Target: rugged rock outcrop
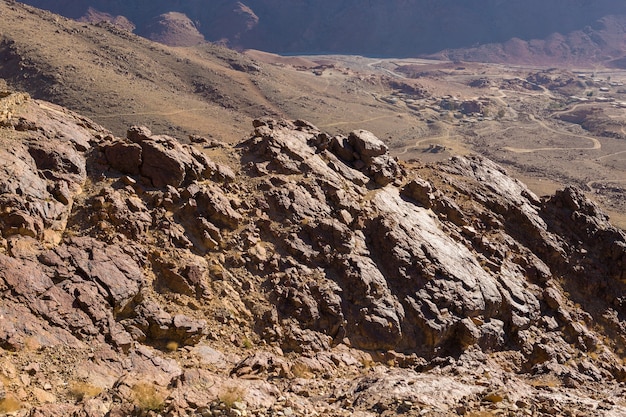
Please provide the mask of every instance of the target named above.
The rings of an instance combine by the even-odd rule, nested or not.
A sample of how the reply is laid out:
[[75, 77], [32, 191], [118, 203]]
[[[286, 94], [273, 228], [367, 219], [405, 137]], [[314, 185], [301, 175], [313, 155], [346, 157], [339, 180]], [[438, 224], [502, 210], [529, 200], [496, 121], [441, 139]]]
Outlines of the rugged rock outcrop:
[[[294, 268], [292, 260], [271, 275], [281, 332], [269, 331], [275, 338], [287, 337], [285, 348], [301, 351], [307, 348], [324, 349], [348, 339], [354, 347], [369, 350], [394, 350], [429, 357], [457, 352], [476, 344], [487, 352], [514, 346], [525, 347], [530, 332], [538, 335], [542, 330], [542, 317], [555, 313], [544, 302], [544, 288], [552, 277], [575, 276], [577, 270], [566, 263], [576, 256], [567, 249], [573, 242], [594, 240], [593, 235], [570, 238], [573, 231], [552, 230], [573, 217], [571, 212], [556, 217], [550, 209], [560, 194], [543, 203], [521, 184], [507, 176], [500, 167], [487, 160], [454, 158], [439, 168], [448, 174], [447, 182], [472, 203], [470, 210], [462, 208], [429, 182], [418, 177], [412, 179], [402, 188], [381, 185], [402, 179], [400, 173], [381, 184], [362, 162], [360, 172], [354, 162], [385, 155], [387, 147], [369, 133], [355, 131], [347, 138], [334, 138], [331, 147], [320, 146], [327, 138], [311, 126], [263, 123], [246, 145], [254, 157], [262, 159], [251, 165], [259, 176], [268, 178], [260, 187], [264, 197], [261, 203], [270, 220], [262, 230], [272, 242], [306, 268]], [[618, 260], [607, 264], [617, 285], [623, 270], [620, 263], [624, 233], [610, 227], [604, 218], [595, 216], [610, 231], [612, 251], [599, 251]], [[302, 333], [303, 328], [317, 332], [313, 343], [301, 343], [301, 339], [313, 337]], [[577, 196], [569, 207], [586, 207]], [[288, 232], [281, 232], [279, 224], [289, 224]]]
[[191, 19], [183, 13], [175, 12], [168, 12], [153, 18], [152, 22], [142, 29], [142, 34], [149, 39], [172, 46], [193, 46], [204, 42], [204, 36], [199, 32], [197, 27]]
[[188, 183], [206, 178], [210, 178], [218, 172], [217, 166], [204, 155], [191, 147], [182, 145], [173, 137], [153, 135], [146, 127], [135, 126], [130, 128], [127, 134], [127, 140], [113, 140], [104, 143], [102, 147], [108, 163], [113, 168], [127, 174], [134, 175], [140, 174], [150, 180], [153, 186], [160, 188], [167, 186], [180, 187], [184, 182]]
[[[608, 398], [625, 389], [620, 384], [626, 377], [620, 349], [626, 341], [622, 303], [626, 289], [626, 233], [611, 226], [601, 209], [572, 187], [540, 199], [493, 162], [479, 157], [456, 157], [435, 166], [403, 165], [389, 156], [386, 145], [368, 131], [355, 131], [346, 136], [330, 137], [305, 121], [256, 120], [253, 135], [235, 147], [197, 148], [134, 126], [123, 139], [68, 111], [25, 97], [8, 96], [0, 100], [4, 110], [0, 137], [3, 183], [0, 194], [0, 407], [31, 415], [254, 415], [324, 415], [465, 414], [499, 408], [514, 413], [564, 414], [575, 411], [598, 416], [604, 409], [623, 414], [625, 408]], [[568, 396], [547, 389], [556, 385]], [[214, 161], [236, 161], [230, 167]]]

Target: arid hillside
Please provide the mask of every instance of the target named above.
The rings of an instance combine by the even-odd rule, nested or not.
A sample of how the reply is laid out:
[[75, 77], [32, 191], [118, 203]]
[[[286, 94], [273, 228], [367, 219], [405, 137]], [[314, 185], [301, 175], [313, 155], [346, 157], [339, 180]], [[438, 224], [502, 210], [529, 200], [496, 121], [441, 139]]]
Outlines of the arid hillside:
[[478, 44], [504, 43], [514, 38], [523, 40], [546, 39], [559, 33], [565, 36], [574, 31], [588, 31], [596, 25], [596, 21], [608, 15], [626, 14], [626, 4], [612, 0], [596, 0], [508, 1], [490, 0], [475, 2], [460, 0], [431, 1], [425, 0], [397, 0], [381, 2], [365, 2], [356, 0], [303, 2], [280, 0], [253, 0], [241, 1], [229, 0], [210, 2], [195, 0], [182, 2], [166, 0], [152, 1], [67, 0], [51, 2], [46, 0], [30, 0], [25, 2], [77, 19], [85, 16], [90, 8], [116, 16], [125, 16], [137, 26], [136, 33], [149, 37], [152, 32], [148, 28], [156, 17], [171, 12], [183, 13], [194, 23], [196, 28], [210, 41], [223, 41], [234, 47], [285, 53], [335, 53], [395, 57], [416, 56], [453, 48], [469, 48]]
[[399, 163], [376, 136], [364, 130], [330, 136], [304, 121], [256, 119], [250, 133], [234, 146], [196, 137], [193, 145], [183, 145], [175, 137], [153, 134], [148, 128], [133, 126], [120, 138], [81, 115], [21, 93], [2, 93], [0, 100], [0, 315], [0, 412], [21, 416], [223, 416], [299, 416], [486, 415], [497, 411], [513, 415], [620, 415], [626, 412], [623, 299], [626, 292], [626, 234], [609, 223], [606, 215], [579, 190], [569, 187], [541, 199], [490, 159], [459, 156], [437, 164]]
[[[246, 57], [225, 48], [205, 44], [192, 51], [176, 51], [160, 44], [149, 41], [106, 23], [95, 25], [77, 22], [14, 2], [2, 1], [0, 7], [2, 18], [0, 25], [0, 76], [16, 88], [27, 91], [35, 97], [47, 99], [81, 111], [101, 122], [109, 122], [112, 129], [123, 132], [127, 125], [140, 122], [160, 131], [173, 131], [204, 134], [210, 126], [219, 139], [242, 134], [236, 128], [239, 119], [249, 117], [246, 107], [257, 112], [273, 113], [271, 108], [264, 109], [262, 100], [255, 96], [256, 88], [247, 72], [259, 71]], [[220, 120], [219, 126], [210, 120]]]
[[[332, 134], [346, 134], [355, 129], [368, 128], [389, 145], [391, 154], [403, 160], [441, 161], [454, 155], [482, 154], [504, 165], [541, 195], [550, 194], [561, 186], [576, 185], [599, 201], [619, 226], [626, 227], [624, 188], [626, 137], [626, 88], [626, 74], [622, 70], [587, 66], [565, 70], [526, 66], [507, 66], [414, 59], [370, 59], [357, 56], [315, 56], [285, 57], [250, 49], [243, 54], [208, 43], [187, 47], [170, 47], [148, 41], [109, 23], [90, 24], [71, 20], [15, 2], [0, 1], [0, 74], [14, 89], [77, 110], [121, 136], [133, 124], [146, 125], [158, 134], [174, 134], [186, 143], [193, 134], [233, 144], [249, 133], [247, 127], [254, 118], [269, 117], [307, 120]], [[120, 18], [117, 22], [127, 26], [129, 21]]]
[[[135, 23], [114, 11], [90, 10], [92, 17], [109, 13], [118, 24], [79, 22], [12, 1], [0, 1], [0, 413], [22, 417], [345, 416], [617, 416], [626, 415], [626, 192], [626, 72], [617, 68], [549, 68], [417, 59], [372, 59], [359, 56], [280, 56], [256, 50], [241, 53], [208, 43], [169, 47], [129, 33]], [[157, 31], [198, 39], [197, 23], [157, 9], [151, 20]], [[252, 27], [264, 14], [239, 3]]]

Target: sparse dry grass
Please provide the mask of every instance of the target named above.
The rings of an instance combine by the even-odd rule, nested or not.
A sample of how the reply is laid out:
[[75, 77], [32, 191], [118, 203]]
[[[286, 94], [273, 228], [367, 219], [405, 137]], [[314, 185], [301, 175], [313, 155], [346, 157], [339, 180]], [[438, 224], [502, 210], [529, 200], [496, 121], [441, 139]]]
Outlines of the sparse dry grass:
[[496, 392], [492, 392], [490, 393], [489, 393], [483, 397], [483, 400], [486, 401], [493, 403], [498, 403], [503, 401], [505, 397], [501, 394]]
[[159, 390], [154, 384], [146, 383], [140, 383], [133, 386], [132, 389], [135, 405], [144, 410], [155, 411], [159, 411], [163, 408], [166, 397], [166, 395]]
[[171, 341], [167, 343], [165, 347], [167, 351], [172, 352], [174, 352], [178, 350], [180, 346], [179, 347], [179, 343], [175, 341]]
[[536, 387], [549, 387], [554, 388], [559, 387], [563, 384], [557, 377], [549, 375], [545, 375], [529, 381], [529, 385]]
[[309, 379], [313, 377], [314, 375], [309, 366], [302, 362], [298, 361], [293, 364], [290, 369], [294, 376], [297, 378]]
[[364, 356], [360, 358], [360, 362], [364, 370], [366, 371], [372, 368], [376, 365], [376, 362], [370, 357], [369, 357]]
[[83, 399], [97, 397], [102, 391], [102, 389], [86, 382], [80, 381], [76, 381], [69, 384], [68, 393], [71, 397], [75, 398], [78, 401], [82, 401]]
[[246, 336], [243, 340], [242, 345], [245, 349], [251, 349], [254, 345], [252, 341], [247, 337]]
[[32, 336], [24, 338], [24, 347], [26, 350], [35, 351], [40, 349], [41, 345], [36, 337]]
[[232, 407], [235, 402], [239, 402], [243, 400], [245, 393], [244, 387], [232, 385], [227, 385], [229, 386], [224, 386], [218, 395], [218, 400], [222, 403], [228, 407]]
[[4, 398], [0, 400], [0, 414], [5, 414], [12, 413], [18, 411], [22, 408], [22, 403], [12, 394], [8, 393]]

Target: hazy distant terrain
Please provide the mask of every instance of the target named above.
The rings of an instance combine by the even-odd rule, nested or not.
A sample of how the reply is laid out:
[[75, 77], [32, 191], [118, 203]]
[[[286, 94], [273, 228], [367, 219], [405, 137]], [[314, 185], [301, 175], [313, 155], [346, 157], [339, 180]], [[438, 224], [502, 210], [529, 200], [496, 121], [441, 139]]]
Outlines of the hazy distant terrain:
[[[517, 1], [488, 0], [470, 2], [463, 0], [395, 0], [380, 2], [351, 0], [337, 1], [326, 0], [302, 2], [279, 0], [251, 0], [240, 2], [232, 0], [212, 1], [191, 0], [186, 2], [162, 0], [151, 1], [141, 0], [132, 2], [100, 0], [30, 0], [25, 3], [48, 9], [66, 16], [78, 19], [96, 11], [110, 14], [112, 18], [123, 15], [135, 25], [137, 34], [163, 40], [163, 36], [154, 32], [155, 19], [166, 13], [177, 12], [185, 14], [208, 41], [225, 41], [230, 47], [249, 48], [281, 53], [335, 53], [395, 57], [429, 54], [446, 49], [469, 48], [485, 44], [504, 43], [512, 39], [527, 41], [550, 38], [552, 43], [540, 46], [547, 51], [537, 51], [537, 45], [532, 45], [533, 52], [559, 58], [567, 48], [566, 55], [577, 52], [576, 47], [601, 49], [616, 41], [596, 34], [604, 26], [597, 20], [606, 16], [626, 13], [626, 3], [609, 0], [589, 1], [585, 0]], [[579, 42], [555, 42], [555, 33], [565, 36], [578, 30], [589, 37]], [[482, 50], [477, 54], [456, 54], [466, 59], [475, 55], [487, 59], [494, 59], [494, 53]], [[623, 36], [616, 40], [621, 47]], [[169, 29], [176, 34], [180, 29]], [[621, 27], [613, 27], [622, 32]]]

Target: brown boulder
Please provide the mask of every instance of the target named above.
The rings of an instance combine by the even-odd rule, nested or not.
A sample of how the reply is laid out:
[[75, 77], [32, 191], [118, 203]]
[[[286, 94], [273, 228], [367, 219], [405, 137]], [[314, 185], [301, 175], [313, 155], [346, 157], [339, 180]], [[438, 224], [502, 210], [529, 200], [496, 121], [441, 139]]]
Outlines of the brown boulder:
[[127, 136], [126, 134], [127, 139], [134, 143], [139, 143], [144, 140], [148, 140], [152, 135], [152, 133], [150, 129], [144, 126], [139, 126], [135, 125], [130, 127], [127, 131]]
[[435, 199], [433, 193], [433, 189], [432, 185], [428, 182], [420, 178], [415, 178], [411, 180], [402, 188], [401, 193], [404, 197], [410, 198], [423, 206], [427, 208], [431, 207]]
[[111, 167], [124, 173], [135, 175], [140, 174], [149, 179], [155, 188], [163, 188], [170, 186], [177, 188], [196, 180], [212, 178], [222, 181], [228, 181], [234, 179], [234, 173], [227, 167], [216, 164], [209, 158], [201, 152], [189, 146], [183, 145], [173, 138], [165, 135], [153, 135], [148, 128], [141, 126], [133, 126], [127, 132], [127, 138], [131, 143], [121, 141], [105, 144], [103, 148], [107, 161]]
[[146, 177], [151, 179], [153, 186], [160, 188], [170, 185], [176, 187], [180, 187], [185, 179], [186, 167], [191, 161], [188, 156], [184, 154], [182, 146], [175, 139], [167, 137], [162, 137], [158, 140], [145, 140], [140, 143], [142, 150], [142, 157], [141, 174]]
[[211, 183], [200, 188], [200, 191], [194, 196], [197, 203], [198, 214], [206, 217], [213, 222], [232, 229], [236, 228], [243, 218], [232, 206], [230, 199], [216, 186]]
[[388, 152], [388, 147], [371, 132], [364, 130], [357, 130], [350, 132], [348, 138], [348, 142], [363, 159], [371, 158], [383, 155]]
[[194, 297], [200, 298], [210, 292], [206, 279], [207, 271], [202, 259], [187, 255], [183, 253], [179, 253], [175, 259], [164, 259], [160, 258], [153, 260], [154, 271], [157, 276], [154, 284], [157, 291], [165, 293], [169, 291]]
[[40, 269], [37, 264], [33, 262], [23, 261], [0, 254], [0, 287], [4, 290], [10, 290], [24, 301], [31, 302], [53, 287], [54, 283], [51, 278]]
[[110, 188], [103, 188], [100, 194], [89, 200], [87, 207], [81, 207], [86, 213], [92, 224], [98, 225], [105, 221], [109, 222], [113, 226], [117, 232], [121, 233], [130, 239], [135, 240], [146, 234], [152, 225], [153, 218], [146, 205], [140, 198], [133, 194], [129, 194], [126, 190], [117, 190]]
[[63, 176], [64, 178], [73, 180], [73, 182], [82, 183], [86, 178], [86, 162], [84, 156], [75, 149], [70, 143], [57, 141], [57, 143], [39, 140], [28, 143], [28, 152], [32, 157], [38, 170], [52, 174], [55, 176]]
[[397, 163], [398, 162], [387, 154], [375, 157], [368, 160], [366, 164], [366, 173], [380, 186], [384, 186], [391, 183], [400, 178], [404, 175], [404, 173]]
[[2, 217], [2, 236], [9, 237], [14, 235], [27, 236], [39, 239], [43, 237], [44, 225], [41, 218], [31, 215], [21, 210], [10, 212]]
[[138, 293], [144, 281], [143, 271], [138, 264], [119, 247], [114, 245], [107, 245], [101, 242], [88, 238], [73, 238], [66, 247], [60, 249], [57, 254], [69, 255], [65, 261], [76, 268], [76, 273], [97, 284], [102, 288], [102, 292], [108, 300], [115, 312], [122, 311]]
[[144, 300], [134, 307], [132, 317], [121, 321], [125, 327], [133, 336], [136, 340], [164, 347], [167, 343], [174, 342], [181, 346], [186, 345], [194, 345], [198, 343], [201, 338], [207, 334], [207, 324], [205, 320], [197, 320], [181, 314], [173, 316], [166, 312], [160, 305], [153, 301], [149, 300]]
[[393, 182], [404, 174], [402, 170], [398, 165], [396, 160], [391, 157], [388, 153], [388, 147], [371, 132], [363, 130], [357, 130], [350, 133], [348, 138], [336, 137], [331, 140], [330, 149], [335, 155], [370, 177], [373, 181], [381, 187]]
[[123, 173], [134, 175], [138, 175], [140, 172], [140, 167], [142, 163], [142, 147], [134, 142], [129, 144], [121, 141], [103, 145], [105, 155], [108, 162], [111, 167]]
[[331, 141], [330, 150], [338, 157], [342, 160], [348, 162], [353, 162], [355, 159], [355, 151], [352, 145], [347, 137], [341, 136], [334, 136]]

